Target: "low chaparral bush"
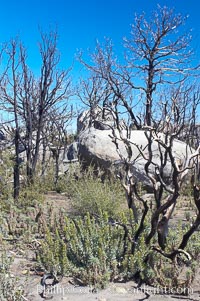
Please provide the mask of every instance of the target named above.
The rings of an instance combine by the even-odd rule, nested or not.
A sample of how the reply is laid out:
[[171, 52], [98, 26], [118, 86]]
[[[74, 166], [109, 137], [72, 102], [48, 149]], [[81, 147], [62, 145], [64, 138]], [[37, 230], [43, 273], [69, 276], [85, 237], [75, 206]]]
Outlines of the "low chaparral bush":
[[79, 278], [83, 283], [85, 285], [90, 284], [104, 287], [107, 282], [118, 278], [123, 267], [124, 254], [124, 244], [128, 244], [129, 252], [130, 248], [128, 241], [124, 241], [124, 231], [122, 225], [115, 226], [109, 223], [108, 213], [101, 213], [97, 220], [88, 213], [83, 219], [81, 217], [71, 218], [66, 218], [64, 224], [52, 233], [47, 229], [45, 238], [37, 254], [37, 257], [41, 265], [49, 272], [58, 274], [62, 273]]
[[[145, 243], [145, 237], [148, 227], [143, 233], [134, 248], [134, 256], [132, 253], [132, 238], [137, 228], [133, 221], [131, 213], [129, 215], [121, 213], [117, 223], [110, 219], [107, 213], [103, 212], [98, 217], [93, 217], [88, 213], [84, 217], [66, 218], [63, 223], [57, 223], [57, 227], [50, 231], [47, 227], [45, 238], [37, 252], [37, 258], [40, 265], [48, 272], [59, 275], [65, 275], [72, 276], [81, 280], [84, 285], [93, 285], [99, 287], [105, 287], [107, 283], [111, 281], [135, 279], [138, 272], [143, 281], [151, 285], [156, 285], [170, 287], [190, 286], [194, 278], [196, 271], [200, 247], [199, 237], [195, 235], [193, 240], [188, 246], [187, 251], [192, 253], [193, 249], [193, 241], [196, 250], [193, 256], [193, 260], [192, 264], [188, 264], [187, 269], [183, 271], [183, 265], [170, 262], [167, 258], [147, 247]], [[180, 227], [175, 230], [171, 230], [170, 237], [168, 244], [169, 250], [181, 237], [183, 231]], [[125, 232], [128, 228], [128, 234]]]
[[102, 211], [107, 211], [108, 215], [114, 218], [123, 210], [128, 207], [127, 206], [125, 195], [123, 189], [118, 180], [110, 178], [111, 179], [105, 178], [103, 182], [100, 177], [95, 175], [93, 170], [89, 169], [88, 171], [84, 172], [80, 178], [76, 179], [72, 177], [68, 179], [66, 186], [67, 186], [67, 194], [71, 200], [72, 206], [73, 211], [79, 215], [81, 214], [83, 216], [88, 212], [91, 214], [98, 214]]

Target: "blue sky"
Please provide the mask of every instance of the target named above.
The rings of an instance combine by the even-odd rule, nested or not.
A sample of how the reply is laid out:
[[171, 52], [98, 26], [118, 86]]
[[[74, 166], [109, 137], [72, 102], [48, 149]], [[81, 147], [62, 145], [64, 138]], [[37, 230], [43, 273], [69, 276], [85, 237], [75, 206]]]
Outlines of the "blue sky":
[[[68, 68], [72, 63], [77, 49], [81, 49], [87, 53], [88, 48], [94, 49], [96, 39], [102, 41], [104, 37], [109, 37], [113, 40], [115, 47], [120, 55], [122, 43], [122, 37], [128, 35], [130, 30], [130, 25], [133, 21], [135, 12], [150, 11], [156, 7], [157, 3], [171, 7], [174, 7], [177, 12], [190, 15], [188, 26], [194, 28], [193, 34], [195, 38], [193, 46], [197, 48], [198, 54], [200, 47], [200, 1], [198, 0], [140, 0], [61, 0], [17, 0], [1, 1], [0, 22], [0, 42], [4, 42], [17, 35], [19, 35], [21, 39], [28, 48], [29, 60], [35, 72], [39, 71], [39, 66], [37, 52], [37, 42], [39, 39], [39, 33], [38, 29], [39, 25], [45, 32], [57, 25], [59, 36], [59, 47], [62, 57], [62, 66]], [[76, 78], [79, 73], [79, 68], [76, 64], [73, 73]]]

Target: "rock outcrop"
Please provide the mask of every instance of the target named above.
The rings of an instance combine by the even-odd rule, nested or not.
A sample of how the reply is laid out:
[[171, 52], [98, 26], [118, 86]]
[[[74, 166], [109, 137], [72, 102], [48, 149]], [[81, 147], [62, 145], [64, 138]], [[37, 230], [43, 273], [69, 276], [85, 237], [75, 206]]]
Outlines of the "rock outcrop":
[[[112, 142], [112, 131], [108, 130], [104, 131], [93, 128], [89, 128], [80, 133], [79, 137], [78, 148], [78, 154], [80, 159], [84, 165], [88, 166], [92, 164], [100, 167], [107, 171], [113, 170], [113, 166], [117, 166], [120, 161], [120, 157], [116, 149], [116, 145]], [[148, 156], [148, 152], [147, 148], [148, 142], [144, 131], [138, 130], [132, 130], [130, 140], [132, 143], [132, 162], [131, 167], [133, 175], [139, 182], [143, 182], [147, 186], [151, 185], [150, 181], [146, 175], [144, 168], [146, 161], [142, 155], [141, 157], [138, 147], [141, 147], [144, 151], [144, 155]], [[179, 162], [183, 162], [186, 158], [186, 157], [190, 152], [186, 143], [178, 140], [174, 140], [173, 145], [173, 152], [174, 156]], [[153, 141], [152, 147], [153, 155], [153, 164], [150, 165], [150, 173], [155, 174], [155, 164], [160, 165], [160, 153], [157, 142]], [[166, 180], [170, 177], [172, 172], [172, 168], [171, 164], [168, 160], [166, 165], [164, 169], [164, 176]], [[118, 143], [120, 151], [123, 157], [127, 157], [127, 154], [125, 146], [123, 142], [119, 141]]]
[[77, 122], [77, 133], [79, 134], [80, 132], [85, 130], [89, 128], [89, 127], [93, 127], [100, 130], [108, 130], [112, 127], [113, 127], [115, 122], [114, 121], [112, 114], [106, 109], [102, 110], [104, 109], [97, 107], [97, 108], [93, 110], [93, 112], [90, 110], [83, 111], [78, 117]]

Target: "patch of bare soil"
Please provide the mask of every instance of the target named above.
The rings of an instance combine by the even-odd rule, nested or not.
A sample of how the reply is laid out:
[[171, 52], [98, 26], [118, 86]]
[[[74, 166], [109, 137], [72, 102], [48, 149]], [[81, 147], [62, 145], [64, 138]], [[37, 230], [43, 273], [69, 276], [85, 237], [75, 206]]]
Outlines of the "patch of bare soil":
[[44, 204], [46, 204], [52, 206], [55, 211], [60, 211], [58, 210], [62, 209], [68, 212], [71, 212], [72, 208], [71, 207], [71, 202], [69, 198], [63, 193], [64, 194], [60, 194], [55, 191], [50, 191], [52, 192], [48, 192], [45, 196], [45, 200]]
[[[11, 269], [12, 277], [17, 277], [21, 283], [25, 283], [24, 301], [31, 301], [53, 300], [58, 301], [102, 301], [140, 301], [144, 300], [155, 301], [160, 301], [164, 300], [173, 301], [177, 300], [200, 301], [200, 272], [198, 273], [193, 286], [190, 291], [189, 295], [187, 296], [180, 295], [181, 291], [177, 292], [174, 291], [170, 292], [162, 290], [158, 287], [152, 287], [143, 285], [141, 288], [137, 288], [137, 284], [132, 281], [125, 283], [111, 283], [105, 290], [97, 290], [91, 287], [85, 287], [73, 282], [73, 279], [65, 277], [58, 283], [56, 285], [48, 287], [44, 294], [41, 284], [43, 273], [39, 273], [38, 271], [34, 270], [35, 258], [34, 252], [30, 250], [23, 250], [17, 253], [11, 252], [11, 256], [15, 257]], [[46, 196], [46, 203], [51, 206], [55, 212], [60, 210], [60, 207], [68, 212], [71, 212], [70, 200], [64, 195], [53, 192], [49, 192]], [[182, 206], [174, 218], [177, 221], [185, 219], [185, 212], [189, 208]]]
[[[33, 265], [34, 254], [30, 252], [26, 257], [26, 258], [22, 255], [15, 256], [14, 262], [12, 266], [12, 272], [14, 276], [19, 278], [22, 283], [26, 282], [25, 288], [24, 301], [40, 301], [44, 300], [61, 301], [119, 301], [123, 300], [126, 301], [143, 301], [141, 300], [158, 301], [166, 300], [170, 301], [181, 300], [195, 301], [200, 300], [200, 293], [198, 284], [190, 293], [187, 297], [175, 294], [175, 292], [170, 292], [154, 287], [143, 285], [142, 287], [138, 288], [136, 283], [132, 281], [125, 283], [111, 283], [105, 290], [97, 290], [92, 287], [86, 286], [81, 286], [73, 282], [73, 279], [65, 277], [57, 284], [51, 287], [46, 288], [45, 294], [41, 295], [43, 288], [41, 284], [42, 275], [36, 275], [36, 272], [32, 269]], [[198, 274], [198, 280], [200, 279]]]

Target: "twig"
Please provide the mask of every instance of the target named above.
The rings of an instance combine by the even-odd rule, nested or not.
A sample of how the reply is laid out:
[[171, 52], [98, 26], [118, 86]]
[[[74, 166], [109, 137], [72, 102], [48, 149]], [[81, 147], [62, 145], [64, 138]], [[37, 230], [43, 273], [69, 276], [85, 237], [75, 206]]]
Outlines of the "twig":
[[31, 301], [25, 297], [23, 295], [21, 296], [23, 300], [27, 301]]

